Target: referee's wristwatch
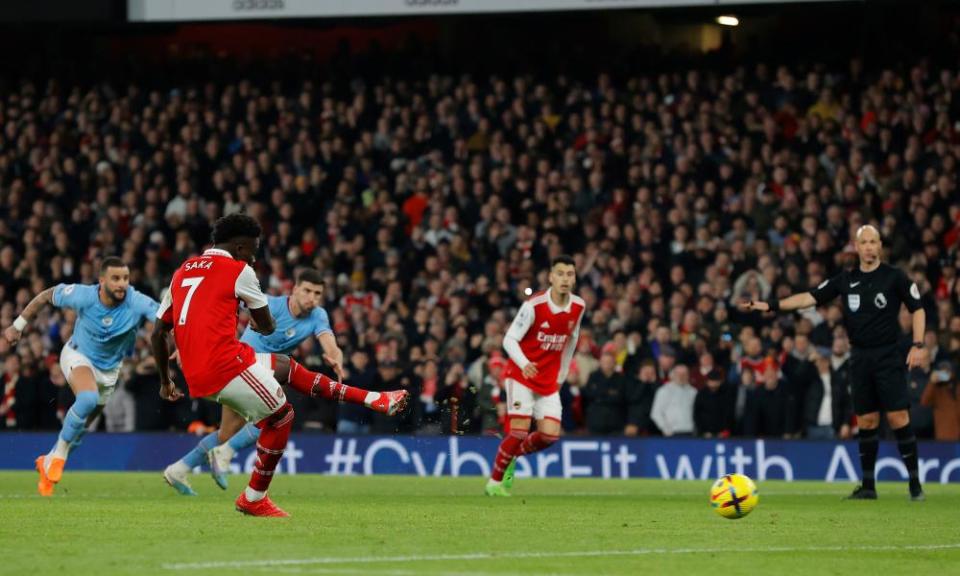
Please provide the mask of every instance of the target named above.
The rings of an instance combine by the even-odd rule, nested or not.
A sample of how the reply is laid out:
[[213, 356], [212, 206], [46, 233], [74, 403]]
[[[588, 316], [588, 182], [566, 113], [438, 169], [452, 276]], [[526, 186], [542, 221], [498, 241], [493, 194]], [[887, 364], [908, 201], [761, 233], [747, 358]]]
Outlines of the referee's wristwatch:
[[922, 342], [916, 341], [914, 342], [913, 342], [911, 347], [914, 348], [924, 349], [926, 345]]

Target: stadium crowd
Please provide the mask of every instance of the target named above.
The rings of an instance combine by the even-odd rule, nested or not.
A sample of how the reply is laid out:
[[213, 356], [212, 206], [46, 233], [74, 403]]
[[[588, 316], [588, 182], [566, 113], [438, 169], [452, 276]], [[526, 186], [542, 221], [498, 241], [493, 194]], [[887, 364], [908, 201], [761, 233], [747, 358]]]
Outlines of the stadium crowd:
[[[357, 78], [350, 82], [236, 80], [154, 87], [102, 83], [92, 87], [24, 82], [0, 99], [0, 327], [8, 327], [32, 296], [57, 282], [95, 283], [99, 258], [116, 253], [130, 264], [133, 285], [158, 300], [178, 263], [208, 245], [212, 222], [222, 215], [244, 210], [261, 221], [266, 233], [257, 266], [264, 288], [273, 294], [289, 290], [296, 268], [315, 267], [325, 274], [326, 308], [348, 363], [348, 382], [377, 391], [407, 386], [418, 401], [404, 418], [388, 419], [323, 401], [297, 398], [298, 425], [326, 431], [345, 421], [359, 433], [489, 433], [503, 420], [501, 338], [528, 288], [545, 288], [547, 263], [562, 252], [574, 255], [587, 314], [570, 378], [561, 391], [567, 433], [848, 438], [855, 426], [848, 388], [849, 348], [837, 304], [771, 320], [737, 314], [737, 299], [782, 296], [814, 286], [854, 261], [851, 231], [873, 221], [882, 232], [889, 261], [904, 265], [922, 292], [929, 321], [930, 366], [911, 373], [912, 420], [920, 436], [960, 440], [960, 409], [953, 366], [960, 357], [960, 200], [955, 178], [960, 149], [960, 73], [922, 63], [901, 69], [868, 70], [856, 59], [843, 68], [757, 65], [724, 72], [697, 70], [634, 76], [445, 76]], [[50, 308], [31, 325], [15, 348], [0, 338], [0, 429], [55, 429], [72, 399], [55, 358], [71, 330], [71, 316]], [[216, 423], [216, 406], [189, 400], [163, 404], [144, 332], [105, 414], [107, 430], [206, 429]], [[314, 369], [323, 365], [314, 341], [293, 353]]]

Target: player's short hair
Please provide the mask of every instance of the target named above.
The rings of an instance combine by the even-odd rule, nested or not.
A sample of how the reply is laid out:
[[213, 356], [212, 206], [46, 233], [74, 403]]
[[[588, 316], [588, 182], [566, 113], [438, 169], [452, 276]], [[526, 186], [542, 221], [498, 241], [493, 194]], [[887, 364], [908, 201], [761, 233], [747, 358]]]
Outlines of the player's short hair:
[[113, 267], [120, 268], [127, 267], [127, 264], [120, 258], [116, 256], [108, 256], [101, 261], [99, 273], [101, 276], [105, 275], [108, 269]]
[[296, 284], [299, 284], [303, 282], [307, 282], [325, 287], [325, 282], [321, 272], [314, 268], [303, 268], [296, 273]]
[[248, 215], [240, 213], [234, 213], [217, 219], [212, 234], [212, 240], [215, 245], [224, 243], [239, 238], [248, 238], [255, 239], [261, 236], [262, 230], [259, 224], [255, 219]]
[[575, 266], [575, 262], [572, 256], [564, 254], [556, 257], [552, 260], [550, 265], [551, 269], [557, 265], [562, 264], [566, 265]]

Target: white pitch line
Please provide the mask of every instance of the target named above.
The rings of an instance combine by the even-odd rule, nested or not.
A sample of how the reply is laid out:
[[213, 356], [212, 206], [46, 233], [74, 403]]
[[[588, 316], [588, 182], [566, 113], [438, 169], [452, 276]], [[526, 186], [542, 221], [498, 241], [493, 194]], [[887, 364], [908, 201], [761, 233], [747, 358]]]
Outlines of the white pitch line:
[[[419, 576], [423, 572], [419, 570], [401, 570], [386, 568], [378, 568], [370, 566], [366, 566], [362, 568], [331, 568], [309, 567], [286, 567], [282, 568], [268, 567], [255, 568], [261, 571], [267, 571], [286, 574], [324, 574], [348, 576], [363, 576], [373, 574], [380, 576]], [[521, 573], [501, 572], [462, 571], [454, 572], [444, 571], [444, 576], [573, 576], [568, 574], [554, 573], [537, 573], [525, 572]]]
[[[305, 574], [303, 573], [316, 574], [360, 575], [369, 574], [370, 570], [366, 568], [331, 568], [309, 567], [284, 567], [280, 568], [272, 567], [263, 567], [259, 570], [282, 573], [293, 574]], [[374, 569], [377, 574], [385, 576], [417, 576], [418, 572], [410, 570], [395, 570], [389, 569], [385, 571]]]
[[[219, 561], [188, 563], [165, 563], [160, 566], [168, 570], [192, 570], [226, 568], [248, 568], [340, 564], [401, 563], [443, 561], [525, 559], [581, 557], [606, 557], [679, 554], [704, 554], [727, 553], [731, 550], [727, 546], [716, 548], [651, 548], [627, 550], [611, 550], [536, 552], [477, 553], [444, 555], [417, 555], [382, 557], [326, 557], [291, 559], [237, 561]], [[736, 553], [771, 553], [873, 551], [930, 551], [960, 549], [960, 542], [951, 544], [855, 546], [779, 546], [738, 549]]]

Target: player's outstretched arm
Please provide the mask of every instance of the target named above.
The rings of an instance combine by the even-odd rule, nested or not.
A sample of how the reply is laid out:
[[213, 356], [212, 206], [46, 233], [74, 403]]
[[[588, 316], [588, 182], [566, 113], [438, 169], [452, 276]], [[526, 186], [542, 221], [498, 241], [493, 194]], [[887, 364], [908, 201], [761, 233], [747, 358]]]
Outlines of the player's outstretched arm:
[[23, 311], [4, 332], [4, 336], [10, 344], [15, 344], [19, 339], [24, 329], [40, 309], [52, 302], [54, 290], [54, 287], [50, 287], [36, 295], [28, 304]]
[[342, 382], [344, 378], [343, 365], [343, 353], [337, 344], [336, 338], [332, 332], [323, 332], [317, 338], [323, 351], [323, 359], [337, 375], [339, 380]]
[[790, 311], [812, 307], [816, 305], [817, 301], [811, 293], [807, 292], [792, 295], [782, 300], [772, 299], [768, 301], [743, 300], [738, 304], [738, 308], [743, 312], [756, 311], [764, 312], [771, 311], [775, 312], [784, 311]]
[[169, 401], [176, 401], [183, 397], [183, 393], [178, 389], [170, 377], [169, 368], [170, 353], [167, 338], [167, 333], [174, 327], [162, 319], [157, 319], [151, 337], [151, 341], [154, 359], [156, 363], [160, 379], [160, 397]]

